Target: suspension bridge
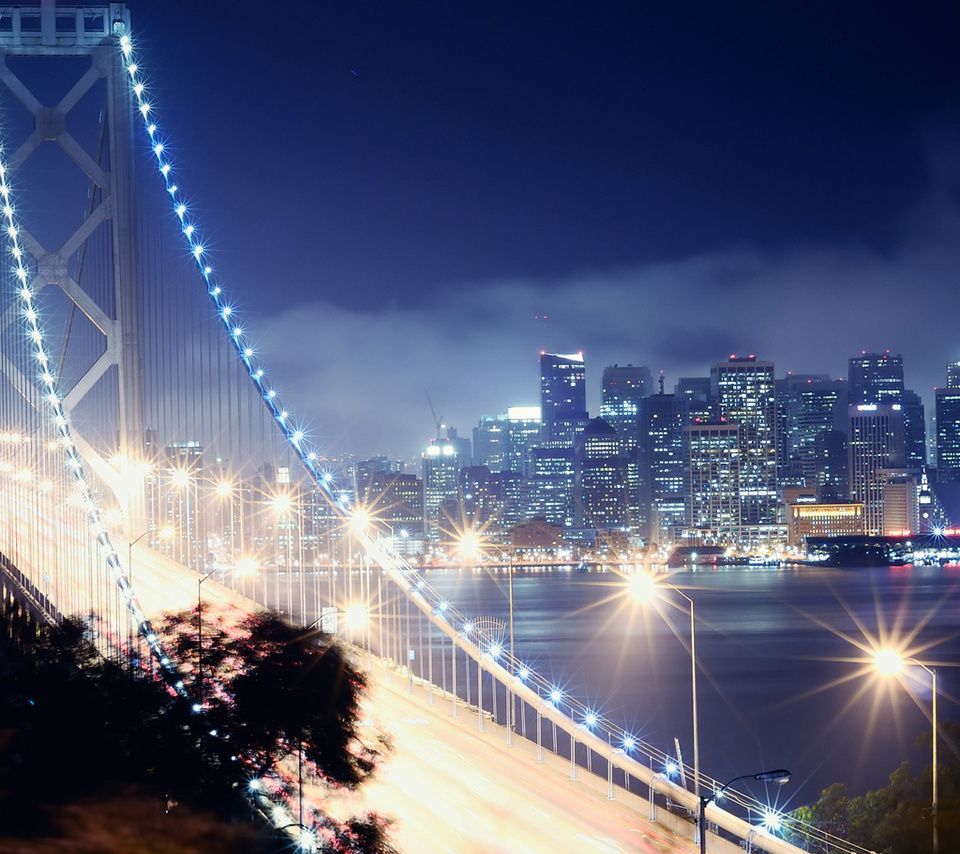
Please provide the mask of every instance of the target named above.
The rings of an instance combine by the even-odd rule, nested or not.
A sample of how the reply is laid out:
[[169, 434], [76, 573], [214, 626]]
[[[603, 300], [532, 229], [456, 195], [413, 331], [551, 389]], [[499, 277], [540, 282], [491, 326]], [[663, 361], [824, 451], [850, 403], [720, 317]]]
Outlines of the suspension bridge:
[[[149, 671], [192, 700], [193, 687], [152, 626], [162, 613], [189, 608], [203, 595], [206, 606], [247, 612], [268, 605], [307, 625], [332, 618], [358, 597], [375, 616], [350, 638], [392, 685], [422, 694], [452, 722], [484, 735], [473, 760], [478, 774], [508, 749], [535, 774], [563, 768], [571, 781], [594, 781], [568, 795], [567, 812], [577, 813], [576, 797], [630, 806], [616, 813], [629, 834], [669, 829], [671, 844], [688, 851], [699, 841], [698, 813], [705, 812], [710, 850], [799, 851], [774, 833], [768, 806], [729, 789], [723, 807], [699, 795], [716, 792], [721, 784], [690, 766], [677, 776], [675, 760], [550, 683], [512, 654], [497, 628], [443, 600], [358, 508], [338, 472], [273, 385], [256, 347], [255, 318], [243, 317], [206, 241], [214, 225], [200, 221], [180, 177], [184, 152], [176, 145], [176, 117], [158, 115], [150, 73], [156, 62], [140, 46], [126, 5], [69, 6], [43, 2], [0, 7], [0, 81], [6, 94], [0, 144], [0, 211], [4, 239], [0, 307], [0, 565], [4, 594], [46, 621], [74, 614], [90, 615], [103, 653], [153, 663]], [[811, 829], [794, 826], [791, 831], [837, 851], [854, 850]], [[428, 655], [410, 659], [413, 632], [428, 634]]]

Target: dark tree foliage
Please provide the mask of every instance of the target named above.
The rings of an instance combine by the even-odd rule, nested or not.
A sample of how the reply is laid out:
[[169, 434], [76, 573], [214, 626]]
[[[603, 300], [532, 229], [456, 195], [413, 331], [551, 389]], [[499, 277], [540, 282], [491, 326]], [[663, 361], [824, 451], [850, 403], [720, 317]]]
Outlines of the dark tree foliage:
[[[353, 788], [361, 784], [374, 772], [384, 744], [366, 745], [357, 736], [358, 712], [367, 677], [353, 665], [344, 647], [329, 635], [296, 627], [274, 613], [257, 613], [228, 629], [205, 619], [202, 626], [205, 721], [218, 736], [206, 738], [204, 748], [214, 763], [227, 764], [242, 756], [249, 776], [259, 776], [289, 756], [296, 756], [322, 778], [335, 785]], [[200, 655], [196, 610], [169, 615], [160, 628], [194, 676], [193, 682], [199, 692], [196, 676]]]
[[[247, 780], [291, 755], [302, 757], [303, 765], [333, 784], [354, 787], [370, 776], [383, 745], [365, 746], [357, 737], [357, 716], [365, 679], [353, 666], [343, 648], [324, 635], [305, 632], [272, 615], [257, 615], [234, 627], [203, 624], [204, 714], [160, 680], [130, 670], [129, 663], [103, 660], [91, 639], [89, 626], [81, 620], [69, 620], [57, 627], [38, 630], [13, 608], [2, 607], [0, 619], [0, 835], [46, 834], [57, 817], [69, 815], [79, 796], [100, 803], [117, 802], [134, 786], [159, 805], [174, 804], [208, 810], [225, 818], [250, 818], [249, 806], [240, 796]], [[373, 814], [343, 823], [321, 816], [326, 851], [390, 854], [386, 822]], [[184, 679], [194, 683], [199, 658], [195, 611], [171, 616], [161, 628], [184, 661]], [[266, 842], [249, 832], [231, 851], [266, 851], [289, 842]]]
[[[933, 849], [932, 802], [932, 765], [928, 765], [919, 777], [912, 777], [909, 763], [904, 762], [890, 775], [888, 787], [850, 798], [843, 783], [834, 784], [823, 791], [816, 803], [797, 809], [792, 815], [797, 819], [878, 854], [929, 854]], [[947, 722], [940, 726], [938, 765], [938, 826], [940, 852], [960, 851], [960, 764], [956, 748], [960, 734], [960, 724]], [[788, 834], [792, 841], [812, 852], [827, 852], [833, 849], [829, 844], [806, 843], [801, 836]], [[928, 732], [918, 740], [918, 745], [930, 750], [932, 734]]]
[[360, 819], [349, 820], [344, 826], [334, 829], [331, 845], [321, 848], [322, 854], [391, 854], [396, 854], [396, 850], [389, 842], [388, 835], [389, 823], [380, 817], [373, 814], [369, 814]]
[[91, 641], [88, 628], [81, 620], [68, 620], [57, 627], [44, 628], [25, 645], [22, 638], [4, 631], [0, 644], [0, 801], [3, 832], [23, 834], [39, 833], [50, 827], [49, 812], [79, 798], [113, 798], [123, 789], [135, 785], [159, 802], [176, 801], [229, 814], [238, 800], [224, 779], [216, 780], [193, 747], [188, 709], [160, 682], [132, 674], [126, 665], [102, 658]]

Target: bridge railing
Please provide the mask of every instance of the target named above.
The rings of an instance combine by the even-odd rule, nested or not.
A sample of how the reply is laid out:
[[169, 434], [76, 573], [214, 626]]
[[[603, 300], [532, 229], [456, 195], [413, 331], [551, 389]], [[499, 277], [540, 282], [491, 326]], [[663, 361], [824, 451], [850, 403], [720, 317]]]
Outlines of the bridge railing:
[[[568, 694], [563, 693], [509, 652], [501, 640], [476, 629], [474, 621], [464, 616], [431, 587], [415, 568], [390, 550], [384, 540], [363, 534], [359, 535], [368, 556], [453, 646], [454, 684], [452, 694], [455, 715], [461, 699], [456, 681], [456, 650], [462, 651], [474, 664], [477, 674], [476, 708], [478, 728], [483, 729], [486, 714], [505, 716], [507, 744], [511, 743], [516, 716], [515, 701], [521, 702], [520, 717], [525, 731], [527, 720], [536, 717], [535, 738], [539, 762], [544, 748], [561, 755], [556, 731], [565, 732], [572, 779], [586, 766], [588, 773], [607, 774], [608, 797], [615, 798], [614, 788], [629, 788], [635, 780], [646, 786], [650, 821], [658, 820], [657, 796], [686, 812], [694, 839], [698, 838], [696, 819], [700, 806], [699, 795], [674, 781], [667, 769], [677, 764], [671, 756], [611, 723]], [[865, 850], [788, 816], [778, 815], [772, 807], [740, 792], [726, 789], [723, 797], [760, 821], [754, 824], [711, 802], [705, 810], [707, 822], [749, 850], [761, 850], [774, 854], [795, 854], [812, 849], [862, 854]], [[804, 839], [804, 848], [797, 847], [766, 828], [771, 818], [795, 838]], [[707, 795], [721, 789], [722, 783], [700, 773], [700, 791]], [[482, 688], [484, 672], [494, 681], [485, 701]], [[543, 724], [545, 720], [554, 728], [547, 748]], [[686, 778], [693, 781], [693, 768], [684, 768]], [[498, 689], [506, 699], [502, 707], [498, 705]], [[592, 771], [596, 756], [598, 771]], [[409, 667], [409, 662], [396, 664]]]

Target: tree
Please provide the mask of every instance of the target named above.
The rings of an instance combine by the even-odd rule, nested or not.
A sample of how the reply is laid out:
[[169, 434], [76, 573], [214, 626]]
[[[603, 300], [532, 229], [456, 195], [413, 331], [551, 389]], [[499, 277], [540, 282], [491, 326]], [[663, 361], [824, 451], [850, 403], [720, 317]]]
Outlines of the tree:
[[[890, 775], [887, 787], [848, 799], [844, 784], [834, 784], [823, 791], [816, 803], [796, 809], [792, 817], [864, 848], [884, 854], [927, 854], [932, 850], [931, 767], [927, 766], [918, 778], [912, 775], [909, 763], [904, 762]], [[940, 851], [960, 851], [960, 764], [955, 747], [960, 730], [957, 723], [947, 721], [940, 728], [941, 743], [952, 749], [940, 751], [938, 790], [938, 827]], [[807, 844], [800, 833], [793, 831], [791, 840], [813, 852], [831, 851], [830, 845]], [[918, 738], [918, 746], [929, 749], [932, 732]]]
[[[203, 622], [204, 732], [216, 731], [217, 737], [207, 739], [204, 748], [214, 762], [225, 764], [240, 755], [248, 773], [259, 776], [292, 756], [307, 764], [330, 784], [352, 788], [361, 785], [373, 771], [386, 745], [382, 741], [371, 745], [359, 739], [357, 724], [366, 678], [352, 663], [344, 646], [325, 633], [305, 630], [270, 612], [248, 616], [227, 629], [220, 623]], [[160, 627], [195, 680], [199, 658], [196, 610], [166, 616]]]

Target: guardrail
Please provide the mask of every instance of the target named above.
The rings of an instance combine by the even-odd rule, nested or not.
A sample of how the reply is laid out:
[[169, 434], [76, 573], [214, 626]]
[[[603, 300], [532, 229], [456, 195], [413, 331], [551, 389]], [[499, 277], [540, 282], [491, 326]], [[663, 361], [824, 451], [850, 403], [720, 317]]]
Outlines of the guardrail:
[[[607, 777], [608, 797], [613, 798], [615, 787], [628, 788], [634, 780], [647, 786], [650, 821], [657, 821], [657, 796], [686, 810], [694, 842], [699, 838], [696, 820], [701, 804], [698, 794], [673, 781], [665, 769], [677, 763], [671, 756], [611, 723], [568, 694], [564, 694], [514, 656], [500, 641], [476, 629], [473, 621], [459, 612], [425, 581], [418, 571], [387, 549], [382, 541], [361, 533], [360, 538], [367, 554], [429, 621], [430, 625], [449, 639], [455, 652], [452, 661], [456, 683], [456, 650], [460, 650], [477, 665], [477, 726], [482, 731], [486, 710], [482, 686], [485, 672], [495, 681], [488, 706], [495, 719], [498, 709], [497, 684], [505, 694], [507, 714], [511, 716], [506, 725], [507, 743], [511, 743], [516, 700], [521, 701], [521, 722], [536, 716], [535, 736], [538, 760], [542, 762], [544, 720], [567, 735], [572, 779], [576, 779], [579, 768], [593, 774], [593, 758], [598, 757]], [[776, 815], [781, 829], [804, 841], [803, 849], [775, 835], [762, 824], [754, 824], [711, 802], [705, 808], [706, 822], [748, 850], [760, 850], [774, 854], [798, 854], [811, 850], [829, 850], [838, 854], [866, 854], [866, 850], [785, 815]], [[724, 789], [724, 798], [763, 820], [773, 812], [767, 805], [735, 789]], [[700, 790], [707, 794], [718, 791], [723, 784], [700, 773]], [[455, 716], [461, 699], [455, 683], [452, 694]], [[550, 739], [550, 750], [561, 756], [556, 735]], [[693, 780], [693, 769], [685, 766], [684, 775]]]

